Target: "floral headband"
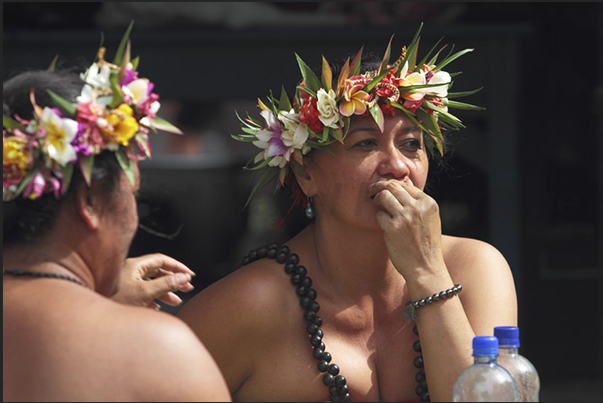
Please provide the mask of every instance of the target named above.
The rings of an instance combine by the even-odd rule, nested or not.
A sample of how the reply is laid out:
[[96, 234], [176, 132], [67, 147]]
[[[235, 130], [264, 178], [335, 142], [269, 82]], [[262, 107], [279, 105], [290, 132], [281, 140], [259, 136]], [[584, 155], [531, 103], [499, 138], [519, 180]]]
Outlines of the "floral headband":
[[[402, 112], [423, 130], [426, 146], [431, 154], [436, 147], [440, 154], [444, 153], [442, 130], [457, 130], [464, 127], [459, 119], [448, 112], [448, 108], [480, 110], [485, 108], [450, 100], [476, 93], [482, 88], [466, 92], [448, 93], [454, 75], [442, 70], [449, 63], [474, 49], [466, 49], [449, 55], [437, 64], [436, 59], [445, 46], [429, 59], [437, 44], [420, 62], [416, 62], [421, 25], [409, 46], [403, 48], [400, 56], [393, 64], [389, 64], [392, 35], [378, 70], [360, 73], [362, 47], [351, 62], [347, 59], [335, 83], [330, 65], [323, 55], [321, 79], [296, 55], [303, 79], [296, 89], [295, 95], [291, 103], [283, 87], [279, 100], [270, 94], [267, 105], [258, 98], [258, 105], [265, 123], [247, 116], [245, 120], [240, 118], [244, 134], [232, 136], [235, 140], [252, 143], [262, 150], [244, 167], [251, 170], [265, 169], [249, 196], [248, 203], [258, 189], [278, 178], [276, 188], [296, 182], [292, 177], [291, 165], [301, 174], [304, 155], [314, 148], [329, 152], [328, 145], [335, 141], [342, 142], [347, 133], [352, 115], [371, 115], [380, 129], [384, 131], [384, 113], [392, 115], [397, 110]], [[301, 203], [298, 189], [295, 204]]]
[[[105, 150], [115, 152], [118, 161], [134, 187], [133, 161], [141, 160], [152, 155], [148, 136], [149, 132], [156, 133], [157, 129], [180, 134], [180, 130], [156, 115], [160, 106], [158, 94], [153, 93], [154, 85], [148, 79], [137, 76], [138, 57], [130, 61], [130, 42], [128, 38], [133, 24], [131, 23], [119, 46], [113, 64], [104, 60], [105, 48], [101, 47], [97, 54], [98, 60], [79, 76], [85, 83], [75, 103], [71, 103], [47, 89], [56, 106], [42, 108], [36, 104], [33, 88], [30, 96], [34, 111], [33, 119], [28, 121], [18, 116], [11, 117], [3, 116], [3, 201], [10, 201], [19, 196], [35, 200], [45, 193], [53, 193], [57, 200], [67, 191], [75, 165], [80, 168], [86, 183], [90, 185], [94, 157]], [[48, 71], [55, 70], [53, 61]]]

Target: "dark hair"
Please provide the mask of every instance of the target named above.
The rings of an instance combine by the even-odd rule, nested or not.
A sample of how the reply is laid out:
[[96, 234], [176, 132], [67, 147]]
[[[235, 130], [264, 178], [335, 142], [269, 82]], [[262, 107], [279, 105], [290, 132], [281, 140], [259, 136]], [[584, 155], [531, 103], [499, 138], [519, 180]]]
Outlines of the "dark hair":
[[[75, 168], [67, 193], [57, 200], [53, 193], [46, 193], [36, 200], [30, 200], [20, 195], [11, 201], [3, 203], [3, 245], [26, 243], [33, 243], [43, 239], [54, 226], [59, 212], [65, 201], [70, 199], [78, 187], [85, 183], [80, 170]], [[33, 116], [33, 109], [30, 99], [30, 90], [34, 89], [36, 103], [41, 107], [54, 107], [55, 105], [47, 91], [49, 89], [65, 99], [75, 102], [75, 98], [80, 94], [83, 82], [76, 73], [68, 71], [59, 71], [53, 72], [36, 70], [21, 73], [11, 78], [3, 83], [3, 113], [11, 118], [16, 115], [29, 121]], [[113, 152], [105, 151], [95, 157], [92, 173], [92, 182], [103, 187], [103, 194], [110, 195], [118, 189], [121, 172], [121, 168]]]

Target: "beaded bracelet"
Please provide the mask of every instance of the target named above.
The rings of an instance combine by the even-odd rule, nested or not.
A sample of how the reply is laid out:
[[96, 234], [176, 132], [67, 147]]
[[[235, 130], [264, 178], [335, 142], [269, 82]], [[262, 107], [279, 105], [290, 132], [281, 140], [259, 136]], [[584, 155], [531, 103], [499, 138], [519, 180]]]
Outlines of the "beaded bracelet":
[[455, 286], [447, 290], [434, 294], [431, 296], [414, 302], [408, 301], [405, 306], [404, 316], [408, 319], [410, 325], [416, 318], [416, 314], [415, 312], [418, 308], [439, 300], [451, 297], [457, 294], [462, 290], [462, 286], [460, 284], [456, 284]]

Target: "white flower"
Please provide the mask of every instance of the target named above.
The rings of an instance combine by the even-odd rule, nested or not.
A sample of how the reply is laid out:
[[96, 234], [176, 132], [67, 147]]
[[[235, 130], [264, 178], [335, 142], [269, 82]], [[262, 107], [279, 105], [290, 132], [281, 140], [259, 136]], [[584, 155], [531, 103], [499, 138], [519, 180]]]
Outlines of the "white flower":
[[40, 127], [46, 130], [47, 134], [46, 138], [47, 144], [48, 156], [62, 166], [71, 161], [76, 160], [76, 153], [74, 149], [71, 145], [71, 141], [75, 138], [78, 128], [78, 124], [75, 120], [64, 118], [60, 118], [51, 108], [45, 107], [40, 118]]
[[443, 98], [447, 97], [448, 93], [448, 86], [451, 81], [451, 77], [449, 73], [444, 71], [439, 71], [432, 76], [429, 80], [428, 84], [443, 84], [438, 86], [426, 88], [422, 90], [427, 94], [434, 95], [439, 98]]
[[89, 84], [93, 87], [105, 87], [110, 88], [110, 67], [107, 65], [98, 66], [95, 62], [95, 64], [91, 65], [89, 69], [84, 73], [80, 74], [80, 76], [85, 82]]
[[158, 111], [160, 108], [160, 104], [158, 101], [154, 101], [150, 106], [149, 113], [153, 115], [155, 115]]
[[[95, 98], [93, 94], [94, 94], [94, 88], [86, 83], [82, 89], [80, 95], [76, 99], [77, 103], [86, 103], [91, 102]], [[112, 95], [105, 95], [107, 96], [96, 97], [96, 102], [101, 105], [106, 106], [110, 104], [112, 100]]]
[[122, 90], [124, 94], [131, 98], [134, 104], [139, 105], [143, 103], [148, 99], [149, 91], [149, 79], [142, 78], [131, 81], [127, 86], [122, 86]]
[[[308, 126], [299, 122], [299, 114], [294, 113], [293, 109], [289, 112], [280, 111], [279, 116], [285, 127], [281, 136], [282, 140], [285, 145], [294, 149], [302, 149], [306, 142], [309, 136]], [[289, 159], [287, 154], [287, 156], [287, 162]], [[289, 152], [290, 155], [291, 150]]]
[[338, 124], [340, 121], [340, 116], [336, 102], [335, 98], [335, 94], [333, 90], [329, 90], [328, 94], [322, 87], [317, 93], [317, 108], [320, 113], [319, 118], [324, 125], [325, 126], [336, 129], [340, 127]]

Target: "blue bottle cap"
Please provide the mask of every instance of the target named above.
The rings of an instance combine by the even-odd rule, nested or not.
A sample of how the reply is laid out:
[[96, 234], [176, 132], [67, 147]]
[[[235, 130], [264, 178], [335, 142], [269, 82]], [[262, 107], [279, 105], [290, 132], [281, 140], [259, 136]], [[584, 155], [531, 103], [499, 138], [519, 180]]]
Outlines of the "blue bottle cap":
[[473, 356], [499, 356], [498, 349], [499, 345], [498, 340], [495, 336], [475, 336], [473, 339]]
[[519, 348], [520, 344], [519, 337], [519, 328], [515, 326], [501, 326], [494, 328], [494, 335], [498, 338], [500, 346], [507, 346], [515, 348]]

